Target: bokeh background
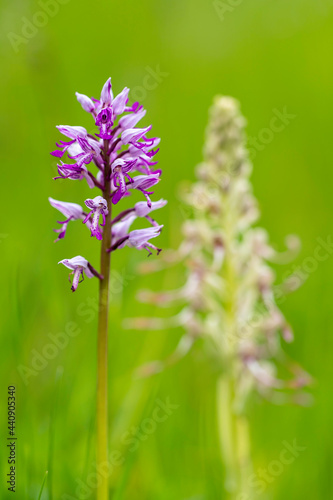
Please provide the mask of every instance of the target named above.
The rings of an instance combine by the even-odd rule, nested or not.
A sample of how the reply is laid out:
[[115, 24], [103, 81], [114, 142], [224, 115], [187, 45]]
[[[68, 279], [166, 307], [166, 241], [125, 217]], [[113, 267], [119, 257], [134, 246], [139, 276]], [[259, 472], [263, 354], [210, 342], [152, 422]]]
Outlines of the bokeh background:
[[[331, 152], [332, 106], [332, 72], [331, 58], [333, 3], [329, 0], [258, 0], [217, 2], [198, 0], [53, 1], [48, 4], [49, 14], [40, 16], [43, 1], [1, 0], [1, 206], [0, 246], [1, 258], [0, 371], [1, 499], [13, 498], [7, 490], [6, 407], [7, 385], [15, 384], [17, 393], [17, 499], [36, 499], [46, 470], [49, 475], [42, 499], [94, 498], [95, 490], [82, 488], [94, 467], [94, 416], [96, 357], [96, 317], [94, 303], [98, 287], [97, 280], [87, 280], [71, 295], [66, 270], [56, 264], [59, 260], [81, 254], [97, 265], [99, 249], [80, 224], [72, 224], [64, 241], [53, 244], [57, 213], [47, 202], [47, 197], [80, 203], [90, 194], [85, 182], [53, 181], [55, 162], [49, 154], [59, 136], [55, 124], [93, 126], [75, 99], [75, 91], [98, 97], [103, 83], [111, 75], [115, 93], [129, 86], [148, 111], [144, 124], [153, 123], [153, 132], [162, 138], [159, 159], [164, 178], [156, 190], [155, 199], [167, 198], [170, 202], [157, 219], [166, 225], [158, 243], [165, 248], [176, 248], [180, 241], [180, 224], [184, 220], [177, 189], [180, 182], [194, 179], [194, 166], [200, 161], [208, 109], [215, 94], [232, 95], [241, 101], [243, 112], [248, 120], [248, 136], [259, 139], [254, 156], [253, 184], [262, 212], [261, 225], [267, 229], [276, 248], [283, 248], [285, 235], [296, 232], [304, 243], [295, 267], [313, 255], [319, 237], [325, 240], [332, 234], [333, 217]], [[123, 330], [123, 318], [157, 312], [137, 303], [134, 296], [141, 287], [172, 288], [183, 282], [179, 271], [149, 276], [137, 275], [137, 265], [146, 258], [145, 253], [127, 249], [113, 255], [113, 271], [129, 277], [123, 286], [115, 286], [112, 303], [109, 352], [110, 366], [110, 448], [122, 452], [123, 434], [132, 432], [151, 416], [157, 401], [168, 399], [179, 408], [124, 456], [123, 466], [116, 467], [111, 479], [114, 500], [223, 499], [223, 471], [218, 454], [214, 402], [214, 373], [199, 348], [173, 368], [151, 379], [136, 381], [132, 374], [145, 361], [166, 357], [182, 335], [180, 330], [153, 332]], [[331, 254], [307, 278], [302, 288], [287, 298], [281, 307], [296, 332], [296, 341], [288, 350], [314, 376], [312, 407], [277, 406], [255, 400], [250, 412], [255, 472], [277, 460], [285, 442], [295, 440], [307, 449], [280, 473], [257, 498], [332, 498], [333, 411], [332, 394], [333, 364], [332, 307], [333, 258]], [[63, 332], [72, 322], [77, 335], [38, 371], [30, 374], [25, 385], [18, 367], [32, 368], [33, 358], [50, 343], [49, 336]], [[263, 144], [275, 109], [295, 115], [286, 126]], [[157, 71], [160, 76], [147, 84], [149, 71]], [[277, 271], [279, 276], [293, 271], [294, 264]], [[81, 484], [81, 498], [74, 493]]]

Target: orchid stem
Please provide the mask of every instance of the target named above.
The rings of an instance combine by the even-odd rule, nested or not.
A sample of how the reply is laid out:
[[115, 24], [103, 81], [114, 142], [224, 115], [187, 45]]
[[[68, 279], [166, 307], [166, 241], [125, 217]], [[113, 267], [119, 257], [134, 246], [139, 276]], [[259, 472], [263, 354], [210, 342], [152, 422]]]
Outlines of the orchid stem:
[[[225, 201], [226, 211], [224, 228], [225, 232], [225, 254], [224, 277], [229, 297], [224, 302], [226, 326], [226, 337], [224, 345], [224, 371], [220, 376], [217, 382], [217, 391], [216, 395], [217, 407], [217, 416], [221, 456], [225, 467], [225, 489], [228, 495], [228, 500], [253, 500], [253, 493], [248, 485], [252, 469], [250, 449], [250, 441], [248, 421], [241, 408], [236, 403], [238, 393], [237, 376], [239, 372], [237, 352], [239, 339], [237, 316], [238, 299], [239, 295], [238, 289], [239, 285], [237, 275], [233, 249], [233, 244], [236, 238], [235, 229], [236, 225], [232, 215], [232, 207]], [[243, 401], [241, 406], [245, 406]]]
[[[108, 204], [108, 212], [106, 218], [101, 247], [101, 262], [100, 273], [103, 278], [100, 280], [99, 299], [98, 335], [97, 358], [97, 413], [96, 417], [97, 427], [97, 446], [96, 453], [97, 465], [99, 466], [108, 464], [108, 336], [109, 314], [109, 281], [111, 260], [110, 253], [107, 253], [107, 249], [111, 247], [111, 223], [110, 174], [110, 163], [108, 153], [109, 141], [104, 139], [104, 156], [105, 166], [103, 195]], [[108, 500], [108, 477], [101, 475], [97, 490], [97, 500]]]
[[229, 494], [232, 499], [232, 495], [236, 493], [238, 486], [238, 477], [235, 440], [235, 435], [233, 422], [232, 401], [232, 384], [230, 378], [226, 375], [221, 375], [217, 382], [217, 407], [219, 439], [221, 454], [225, 469], [225, 479], [224, 483], [225, 489]]
[[225, 470], [225, 489], [228, 494], [228, 500], [242, 500], [240, 499], [253, 500], [253, 492], [251, 488], [250, 480], [252, 472], [252, 467], [250, 455], [250, 442], [248, 421], [245, 415], [237, 412], [234, 407], [235, 387], [235, 382], [232, 378], [225, 374], [220, 376], [217, 382], [217, 408], [220, 448]]

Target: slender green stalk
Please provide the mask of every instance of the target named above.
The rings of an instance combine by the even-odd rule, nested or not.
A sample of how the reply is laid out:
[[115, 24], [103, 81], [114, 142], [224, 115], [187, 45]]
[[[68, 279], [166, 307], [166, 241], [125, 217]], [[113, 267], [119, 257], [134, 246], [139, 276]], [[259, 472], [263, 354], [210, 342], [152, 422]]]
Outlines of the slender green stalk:
[[230, 378], [226, 375], [222, 375], [217, 382], [217, 412], [218, 420], [219, 442], [222, 457], [225, 468], [225, 488], [228, 493], [234, 493], [236, 490], [238, 482], [237, 459], [236, 453], [235, 438], [232, 407], [232, 386]]
[[240, 500], [244, 499], [249, 500], [253, 498], [249, 484], [249, 480], [252, 470], [250, 454], [250, 445], [249, 428], [247, 419], [244, 415], [237, 413], [234, 407], [235, 387], [235, 382], [229, 374], [221, 375], [217, 382], [217, 407], [219, 438], [220, 449], [225, 469], [225, 488], [229, 495], [229, 500]]
[[[109, 281], [111, 260], [110, 255], [107, 251], [111, 246], [111, 209], [110, 186], [110, 167], [108, 155], [109, 141], [105, 139], [104, 144], [104, 161], [105, 161], [103, 197], [107, 200], [108, 206], [108, 213], [103, 233], [103, 238], [101, 246], [101, 274], [104, 278], [100, 280], [99, 300], [98, 336], [97, 357], [97, 412], [96, 416], [97, 428], [97, 447], [96, 454], [97, 464], [106, 464], [108, 461], [108, 336], [109, 314]], [[97, 500], [108, 500], [108, 478], [101, 475], [100, 482], [97, 488]]]
[[55, 388], [50, 415], [49, 438], [48, 463], [48, 469], [47, 473], [48, 481], [48, 500], [54, 500], [53, 489], [53, 474], [54, 452], [54, 445], [56, 437], [57, 425], [58, 404], [59, 400], [59, 395], [61, 388], [61, 382], [63, 374], [63, 367], [58, 367], [56, 373]]
[[247, 417], [241, 414], [237, 414], [235, 422], [236, 430], [236, 435], [238, 436], [237, 445], [237, 456], [239, 468], [239, 487], [240, 493], [238, 500], [245, 498], [249, 500], [253, 499], [253, 492], [250, 487], [249, 482], [250, 477], [253, 471], [252, 465], [250, 445], [250, 440], [249, 423]]
[[227, 298], [224, 302], [226, 332], [226, 339], [224, 345], [224, 370], [217, 382], [217, 408], [219, 439], [221, 454], [225, 467], [225, 488], [229, 495], [230, 500], [240, 500], [244, 498], [251, 500], [252, 496], [249, 490], [248, 483], [251, 469], [249, 428], [246, 416], [241, 414], [235, 403], [237, 388], [237, 376], [239, 360], [237, 354], [237, 348], [239, 337], [237, 322], [238, 289], [239, 285], [236, 268], [235, 255], [233, 246], [237, 236], [235, 232], [236, 222], [233, 216], [233, 211], [229, 200], [227, 196], [224, 201], [225, 211], [224, 225], [225, 243], [225, 260], [224, 275], [227, 293]]

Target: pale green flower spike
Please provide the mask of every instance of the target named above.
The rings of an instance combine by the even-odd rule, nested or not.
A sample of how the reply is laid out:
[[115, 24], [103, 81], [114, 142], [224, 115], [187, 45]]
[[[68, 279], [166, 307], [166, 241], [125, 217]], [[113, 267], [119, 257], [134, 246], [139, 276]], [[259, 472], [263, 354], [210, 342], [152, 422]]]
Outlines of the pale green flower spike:
[[[288, 400], [301, 404], [309, 404], [310, 396], [301, 389], [311, 381], [309, 375], [298, 365], [287, 357], [283, 350], [283, 343], [292, 341], [293, 334], [278, 305], [288, 289], [287, 285], [273, 287], [275, 276], [267, 261], [281, 261], [285, 263], [297, 253], [299, 245], [296, 236], [287, 239], [288, 250], [279, 256], [268, 243], [268, 235], [265, 230], [254, 226], [258, 219], [259, 213], [250, 182], [251, 166], [246, 148], [245, 121], [240, 112], [238, 102], [230, 97], [216, 97], [211, 109], [204, 150], [204, 162], [197, 167], [197, 180], [183, 196], [189, 207], [183, 227], [184, 239], [178, 251], [166, 253], [163, 260], [166, 265], [185, 264], [186, 284], [178, 290], [156, 293], [146, 291], [140, 292], [140, 300], [164, 306], [176, 302], [184, 304], [178, 315], [167, 319], [133, 319], [128, 322], [132, 327], [157, 329], [184, 326], [185, 332], [174, 353], [164, 361], [157, 361], [143, 367], [140, 372], [147, 376], [162, 370], [188, 353], [198, 338], [206, 339], [207, 352], [215, 361], [219, 374], [217, 384], [217, 406], [221, 451], [226, 470], [225, 486], [234, 499], [252, 498], [247, 485], [251, 473], [249, 436], [246, 415], [246, 402], [253, 391], [279, 404]], [[156, 270], [159, 264], [153, 263], [144, 267]], [[278, 369], [290, 373], [284, 377], [277, 373]]]

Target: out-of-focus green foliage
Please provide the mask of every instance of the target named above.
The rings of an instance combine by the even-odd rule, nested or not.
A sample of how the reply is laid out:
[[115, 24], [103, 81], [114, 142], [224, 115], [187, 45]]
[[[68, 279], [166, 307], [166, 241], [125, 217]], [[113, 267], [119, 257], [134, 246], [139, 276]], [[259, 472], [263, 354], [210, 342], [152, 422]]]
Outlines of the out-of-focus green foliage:
[[[162, 138], [159, 158], [164, 178], [157, 188], [155, 198], [166, 197], [170, 203], [157, 215], [165, 227], [158, 243], [165, 248], [178, 246], [180, 222], [184, 217], [177, 194], [177, 183], [194, 179], [193, 169], [200, 159], [208, 108], [215, 93], [231, 95], [240, 100], [246, 117], [254, 165], [253, 184], [263, 215], [260, 224], [268, 229], [273, 243], [282, 248], [285, 233], [298, 233], [304, 244], [296, 263], [277, 270], [279, 278], [300, 271], [305, 282], [301, 289], [286, 298], [281, 306], [296, 333], [296, 341], [288, 350], [315, 378], [313, 407], [305, 408], [253, 403], [251, 414], [255, 472], [270, 470], [263, 495], [257, 492], [257, 498], [330, 498], [332, 494], [331, 474], [333, 405], [331, 395], [333, 341], [331, 328], [333, 257], [331, 248], [323, 261], [315, 257], [319, 239], [330, 240], [333, 221], [331, 151], [332, 68], [329, 49], [332, 42], [333, 4], [328, 0], [263, 1], [215, 2], [200, 0], [157, 0], [100, 2], [3, 0], [1, 7], [1, 152], [2, 156], [0, 248], [2, 265], [0, 350], [1, 354], [1, 499], [11, 498], [5, 483], [8, 470], [6, 409], [7, 385], [15, 384], [17, 389], [17, 497], [23, 500], [37, 499], [46, 469], [49, 473], [42, 498], [60, 500], [65, 493], [77, 498], [78, 481], [88, 482], [94, 469], [94, 422], [96, 327], [95, 301], [98, 280], [86, 280], [75, 295], [70, 292], [66, 270], [56, 265], [59, 260], [81, 254], [98, 265], [99, 244], [88, 237], [87, 229], [78, 223], [70, 226], [65, 241], [53, 244], [57, 212], [47, 203], [47, 197], [80, 203], [90, 194], [84, 182], [52, 181], [56, 163], [49, 154], [59, 136], [55, 124], [92, 126], [76, 100], [75, 91], [97, 96], [103, 83], [111, 75], [115, 92], [128, 85], [148, 110], [144, 124], [152, 122], [154, 133]], [[137, 276], [136, 267], [147, 255], [127, 249], [115, 254], [112, 263], [115, 274], [109, 351], [110, 367], [110, 448], [121, 452], [124, 464], [114, 467], [111, 482], [115, 500], [222, 499], [223, 470], [218, 457], [214, 402], [215, 374], [199, 350], [156, 378], [138, 382], [132, 374], [141, 363], [167, 355], [177, 344], [181, 331], [146, 333], [122, 330], [122, 318], [151, 312], [134, 300], [139, 287], [171, 288], [182, 283], [182, 277], [172, 272], [154, 276]], [[17, 367], [32, 367], [33, 360], [55, 341], [50, 337], [66, 330], [78, 335], [67, 337], [67, 347], [47, 350], [54, 359], [40, 360], [39, 371], [31, 373], [25, 386]], [[295, 441], [307, 449], [276, 475], [275, 465], [285, 444]], [[169, 399], [177, 407], [165, 421], [149, 427], [157, 402]], [[141, 427], [129, 452], [124, 449], [133, 425]], [[286, 111], [289, 117], [277, 122], [273, 117]], [[122, 274], [126, 276], [124, 287], [118, 286]]]

